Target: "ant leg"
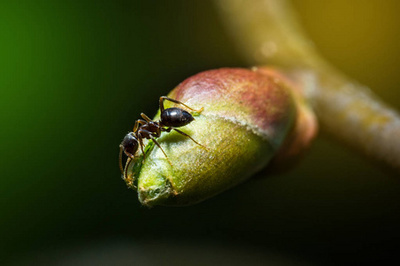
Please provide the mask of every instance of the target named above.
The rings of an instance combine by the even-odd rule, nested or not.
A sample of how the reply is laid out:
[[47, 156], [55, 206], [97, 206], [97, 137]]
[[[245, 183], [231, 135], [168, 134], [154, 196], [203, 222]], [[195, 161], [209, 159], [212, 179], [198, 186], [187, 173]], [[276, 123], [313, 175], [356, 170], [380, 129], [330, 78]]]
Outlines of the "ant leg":
[[139, 124], [143, 124], [142, 125], [146, 124], [146, 121], [140, 119], [136, 121], [133, 129], [133, 132], [136, 132], [139, 127]]
[[153, 141], [161, 150], [165, 156], [170, 165], [173, 166], [171, 162], [165, 152], [160, 145], [152, 135], [150, 135], [150, 136]]
[[148, 116], [143, 113], [141, 113], [141, 117], [144, 118], [147, 122], [151, 122], [152, 121]]
[[194, 142], [205, 149], [208, 150], [208, 148], [207, 148], [193, 139], [191, 136], [175, 128], [172, 128], [172, 129], [181, 134], [189, 138]]
[[142, 163], [143, 163], [146, 157], [146, 154], [145, 156], [143, 145], [144, 147], [143, 142], [143, 138], [141, 134], [139, 132], [138, 134], [138, 138], [142, 154], [143, 154], [143, 158]]
[[159, 101], [159, 105], [161, 113], [164, 111], [164, 100], [167, 100], [175, 103], [180, 104], [184, 106], [193, 111], [200, 113], [202, 112], [204, 108], [202, 108], [198, 110], [192, 108], [188, 106], [182, 102], [173, 99], [165, 96], [161, 96]]
[[[161, 150], [165, 156], [171, 166], [172, 166], [172, 164], [169, 159], [165, 152], [157, 141], [156, 140], [154, 135], [153, 137], [153, 133], [149, 131], [141, 129], [138, 134], [139, 135], [139, 139], [142, 144], [142, 137], [141, 133], [147, 134], [153, 141]], [[142, 146], [144, 146], [141, 144], [142, 153], [144, 154]]]

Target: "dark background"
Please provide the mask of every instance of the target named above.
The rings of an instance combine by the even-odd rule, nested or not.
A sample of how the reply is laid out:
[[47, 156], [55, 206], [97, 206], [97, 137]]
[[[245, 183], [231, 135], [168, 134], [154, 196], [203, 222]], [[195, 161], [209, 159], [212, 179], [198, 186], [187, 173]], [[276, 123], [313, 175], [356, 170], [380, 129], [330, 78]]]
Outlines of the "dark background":
[[[383, 261], [396, 256], [400, 234], [400, 180], [398, 174], [365, 158], [322, 132], [298, 167], [281, 174], [263, 173], [243, 185], [198, 205], [179, 208], [158, 207], [150, 209], [140, 206], [135, 192], [127, 189], [120, 177], [118, 166], [118, 145], [142, 111], [153, 116], [157, 109], [157, 99], [190, 75], [208, 69], [231, 66], [248, 66], [224, 29], [211, 1], [6, 1], [0, 3], [0, 155], [1, 165], [0, 188], [0, 263], [8, 265], [126, 265], [159, 264], [198, 265], [206, 264], [253, 265], [281, 265], [346, 263]], [[388, 103], [400, 109], [399, 77], [400, 57], [400, 20], [397, 1], [328, 1], [296, 0], [294, 4], [309, 35], [323, 55], [347, 74], [369, 86]]]

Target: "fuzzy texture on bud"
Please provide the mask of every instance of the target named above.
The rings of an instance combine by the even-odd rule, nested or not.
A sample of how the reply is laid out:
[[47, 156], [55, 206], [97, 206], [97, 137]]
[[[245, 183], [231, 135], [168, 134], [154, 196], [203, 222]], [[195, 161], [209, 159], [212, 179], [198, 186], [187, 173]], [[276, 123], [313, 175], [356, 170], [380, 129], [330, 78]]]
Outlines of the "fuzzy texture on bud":
[[[195, 109], [205, 108], [200, 114], [193, 113], [195, 120], [186, 126], [180, 129], [205, 147], [200, 146], [188, 138], [175, 132], [165, 133], [157, 139], [171, 162], [171, 166], [160, 149], [151, 141], [147, 142], [145, 152], [147, 157], [142, 164], [142, 154], [137, 155], [134, 162], [128, 165], [126, 183], [131, 187], [137, 186], [140, 202], [146, 206], [161, 205], [189, 205], [209, 198], [244, 181], [266, 166], [274, 156], [285, 157], [282, 146], [290, 155], [306, 146], [315, 134], [316, 128], [315, 118], [305, 105], [301, 103], [299, 94], [290, 87], [284, 77], [266, 68], [256, 69], [224, 68], [200, 73], [185, 80], [169, 93], [168, 97], [178, 100]], [[165, 102], [165, 108], [176, 106], [176, 104]], [[153, 119], [159, 120], [160, 112]]]

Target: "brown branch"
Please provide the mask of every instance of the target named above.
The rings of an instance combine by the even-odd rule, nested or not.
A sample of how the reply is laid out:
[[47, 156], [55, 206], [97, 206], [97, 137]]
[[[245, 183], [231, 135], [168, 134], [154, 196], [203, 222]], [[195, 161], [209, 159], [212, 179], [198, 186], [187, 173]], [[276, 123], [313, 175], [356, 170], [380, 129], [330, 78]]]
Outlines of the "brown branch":
[[304, 91], [305, 96], [312, 105], [323, 127], [331, 132], [372, 157], [387, 163], [400, 170], [400, 117], [398, 113], [381, 101], [367, 88], [349, 79], [321, 58], [303, 32], [297, 21], [289, 3], [283, 0], [254, 0], [250, 1], [236, 0], [216, 0], [220, 11], [237, 44], [250, 64], [263, 65], [275, 65], [282, 68], [300, 84]]

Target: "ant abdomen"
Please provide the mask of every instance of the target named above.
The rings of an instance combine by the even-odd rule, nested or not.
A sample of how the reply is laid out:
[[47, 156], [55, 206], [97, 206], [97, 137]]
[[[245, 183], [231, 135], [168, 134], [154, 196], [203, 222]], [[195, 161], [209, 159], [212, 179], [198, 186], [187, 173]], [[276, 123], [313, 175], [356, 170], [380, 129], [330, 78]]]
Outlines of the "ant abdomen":
[[174, 107], [166, 109], [161, 113], [161, 124], [167, 127], [180, 127], [184, 126], [188, 124], [194, 120], [193, 116], [188, 112], [180, 108], [177, 108]]

